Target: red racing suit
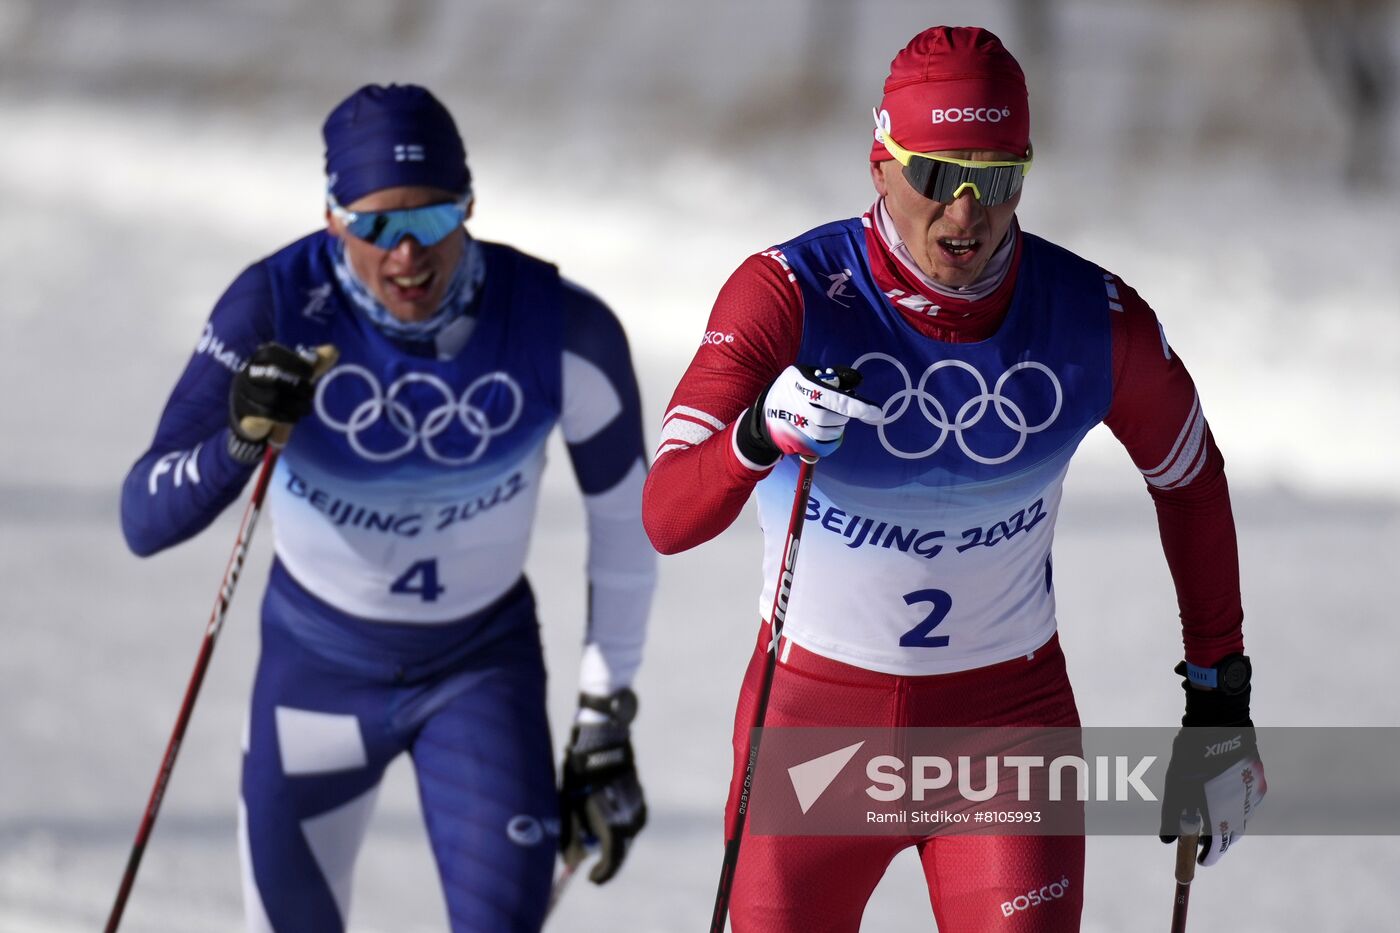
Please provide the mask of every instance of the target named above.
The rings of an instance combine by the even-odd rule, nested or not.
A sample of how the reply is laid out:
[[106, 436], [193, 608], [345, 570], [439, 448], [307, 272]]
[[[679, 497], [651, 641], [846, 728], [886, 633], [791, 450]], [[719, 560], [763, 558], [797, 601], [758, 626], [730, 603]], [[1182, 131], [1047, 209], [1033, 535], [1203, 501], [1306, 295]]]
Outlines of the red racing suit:
[[[1064, 467], [1084, 432], [1101, 420], [1125, 446], [1154, 499], [1163, 547], [1177, 591], [1186, 659], [1206, 667], [1243, 648], [1237, 550], [1224, 467], [1189, 374], [1146, 303], [1120, 279], [1012, 226], [1010, 260], [999, 285], [974, 301], [931, 293], [889, 248], [868, 214], [864, 221], [830, 225], [747, 259], [722, 287], [700, 347], [670, 401], [644, 497], [644, 526], [658, 551], [675, 554], [714, 537], [732, 522], [757, 485], [767, 545], [760, 615], [770, 609], [793, 487], [791, 464], [761, 469], [740, 455], [731, 440], [735, 422], [788, 364], [857, 365], [862, 372], [903, 374], [883, 390], [869, 376], [859, 391], [895, 421], [916, 422], [923, 438], [851, 422], [843, 448], [819, 465], [798, 567], [765, 726], [1073, 726], [1079, 722], [1055, 632], [1049, 554]], [[868, 896], [899, 847], [918, 845], [941, 930], [1076, 930], [1082, 901], [1083, 840], [1079, 837], [754, 837], [741, 850], [731, 909], [735, 930], [856, 930]], [[764, 627], [740, 697], [735, 725], [735, 774], [728, 829], [743, 772], [767, 632]], [[915, 625], [925, 608], [871, 594], [946, 596], [946, 619]], [[980, 417], [1002, 433], [978, 434]]]

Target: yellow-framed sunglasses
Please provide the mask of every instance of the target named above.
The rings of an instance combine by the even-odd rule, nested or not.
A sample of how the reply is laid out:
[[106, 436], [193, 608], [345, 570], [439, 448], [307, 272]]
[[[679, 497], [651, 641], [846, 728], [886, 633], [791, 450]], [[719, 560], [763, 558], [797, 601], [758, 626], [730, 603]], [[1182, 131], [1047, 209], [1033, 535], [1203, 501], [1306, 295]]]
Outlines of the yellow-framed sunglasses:
[[1020, 190], [1024, 176], [1028, 173], [1033, 162], [1033, 152], [1028, 151], [1028, 158], [1018, 161], [981, 161], [960, 159], [911, 151], [898, 144], [883, 127], [877, 124], [877, 132], [885, 148], [903, 167], [903, 175], [915, 190], [925, 197], [945, 204], [954, 202], [966, 188], [985, 206], [996, 206], [1010, 199]]

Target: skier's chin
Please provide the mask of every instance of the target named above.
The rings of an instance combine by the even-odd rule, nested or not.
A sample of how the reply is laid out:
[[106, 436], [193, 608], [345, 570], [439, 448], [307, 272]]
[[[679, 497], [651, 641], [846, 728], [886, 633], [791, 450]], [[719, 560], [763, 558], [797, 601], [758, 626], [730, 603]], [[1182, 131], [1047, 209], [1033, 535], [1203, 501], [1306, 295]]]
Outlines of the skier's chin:
[[927, 270], [933, 280], [946, 287], [955, 288], [963, 288], [974, 284], [984, 271], [986, 264], [986, 258], [978, 254], [980, 249], [957, 256], [946, 255], [941, 250], [931, 257], [931, 269]]

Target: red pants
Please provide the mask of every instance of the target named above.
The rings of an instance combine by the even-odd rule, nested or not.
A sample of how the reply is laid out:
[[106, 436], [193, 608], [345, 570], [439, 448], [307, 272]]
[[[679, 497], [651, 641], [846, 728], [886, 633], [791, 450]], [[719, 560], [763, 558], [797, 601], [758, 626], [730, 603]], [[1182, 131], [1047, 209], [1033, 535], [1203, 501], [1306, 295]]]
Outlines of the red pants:
[[[1080, 836], [751, 836], [746, 828], [737, 864], [730, 911], [734, 933], [856, 933], [868, 899], [894, 856], [909, 845], [918, 848], [939, 933], [1071, 933], [1078, 930], [1083, 898], [1084, 837]], [[1079, 720], [1057, 636], [1028, 657], [966, 672], [918, 677], [891, 675], [850, 666], [783, 643], [788, 653], [776, 669], [765, 719], [766, 726], [826, 727], [1079, 726]], [[732, 835], [769, 635], [764, 625], [739, 698], [733, 743], [735, 763], [726, 813], [726, 835]]]

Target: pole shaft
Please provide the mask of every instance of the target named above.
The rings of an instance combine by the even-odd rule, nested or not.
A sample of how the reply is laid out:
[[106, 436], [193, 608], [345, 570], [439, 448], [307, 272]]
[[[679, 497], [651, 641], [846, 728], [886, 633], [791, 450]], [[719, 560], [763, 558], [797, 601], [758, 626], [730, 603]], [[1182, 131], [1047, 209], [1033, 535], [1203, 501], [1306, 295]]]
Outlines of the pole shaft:
[[776, 582], [773, 607], [770, 612], [770, 640], [765, 659], [749, 752], [732, 837], [727, 840], [711, 923], [711, 933], [723, 933], [726, 924], [733, 883], [755, 774], [761, 735], [772, 686], [781, 636], [794, 576], [795, 564], [811, 487], [815, 460], [801, 458], [779, 578]]
[[187, 687], [146, 808], [139, 826], [104, 933], [116, 933], [133, 886], [148, 841], [161, 805], [200, 689], [251, 543], [251, 536], [260, 513], [279, 450], [270, 444], [265, 454], [211, 613], [189, 683]]

